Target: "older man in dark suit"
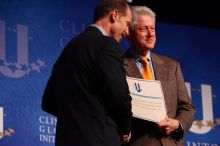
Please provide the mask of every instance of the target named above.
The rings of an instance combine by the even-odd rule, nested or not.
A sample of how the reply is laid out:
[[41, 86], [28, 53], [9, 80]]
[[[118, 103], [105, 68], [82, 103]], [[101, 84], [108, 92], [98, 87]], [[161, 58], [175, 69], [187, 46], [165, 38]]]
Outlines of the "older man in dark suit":
[[194, 118], [195, 110], [192, 104], [186, 89], [183, 77], [179, 63], [170, 58], [163, 56], [157, 55], [151, 51], [154, 47], [156, 41], [155, 24], [155, 13], [150, 9], [144, 6], [133, 6], [132, 9], [132, 17], [133, 17], [130, 29], [130, 33], [128, 39], [130, 43], [131, 47], [124, 55], [124, 65], [127, 75], [131, 77], [139, 78], [143, 78], [147, 80], [157, 80], [161, 81], [162, 89], [164, 93], [165, 103], [166, 104], [168, 117], [161, 121], [156, 122], [156, 123], [143, 120], [137, 118], [133, 118], [132, 129], [132, 137], [129, 146], [183, 146], [183, 136], [186, 131], [190, 128]]
[[121, 142], [128, 142], [130, 138], [131, 122], [132, 113], [131, 112], [131, 97], [130, 97], [126, 80], [123, 67], [123, 60], [118, 43], [121, 38], [127, 35], [128, 31], [128, 27], [131, 21], [131, 11], [127, 3], [122, 0], [104, 0], [96, 7], [95, 11], [94, 24], [93, 24], [75, 38], [69, 42], [54, 65], [52, 73], [48, 82], [43, 96], [42, 109], [47, 112], [57, 116], [56, 142], [55, 143], [56, 146], [120, 146]]

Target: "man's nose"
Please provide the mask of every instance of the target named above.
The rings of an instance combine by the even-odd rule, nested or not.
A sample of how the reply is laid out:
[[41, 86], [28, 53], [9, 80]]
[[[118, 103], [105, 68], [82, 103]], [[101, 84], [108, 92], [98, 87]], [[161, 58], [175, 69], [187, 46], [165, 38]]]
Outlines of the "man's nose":
[[152, 36], [153, 34], [152, 30], [149, 28], [147, 30], [147, 34], [148, 36]]

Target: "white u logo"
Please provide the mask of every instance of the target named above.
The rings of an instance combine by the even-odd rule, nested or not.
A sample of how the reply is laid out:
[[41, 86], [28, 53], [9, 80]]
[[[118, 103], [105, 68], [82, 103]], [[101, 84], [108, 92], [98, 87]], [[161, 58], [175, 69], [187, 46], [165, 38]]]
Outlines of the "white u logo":
[[[210, 85], [206, 85], [202, 84], [201, 87], [202, 106], [203, 118], [201, 121], [201, 126], [196, 125], [196, 121], [194, 121], [192, 127], [190, 129], [191, 132], [198, 134], [203, 134], [208, 133], [211, 129], [213, 127], [207, 126], [207, 122], [209, 121], [212, 122], [214, 121], [213, 116], [212, 96], [211, 87]], [[191, 90], [190, 83], [186, 83], [186, 86], [190, 97], [192, 97], [191, 94]]]
[[18, 78], [23, 76], [27, 74], [29, 74], [30, 71], [34, 70], [40, 72], [40, 67], [45, 66], [44, 62], [38, 59], [36, 62], [29, 64], [28, 55], [28, 31], [27, 26], [22, 25], [18, 24], [16, 30], [12, 30], [16, 32], [17, 32], [17, 62], [13, 63], [6, 60], [6, 26], [4, 21], [0, 21], [0, 73], [4, 74], [4, 75], [9, 77]]
[[[5, 75], [10, 77], [14, 77], [17, 78], [22, 76], [25, 75], [25, 71], [21, 70], [21, 65], [23, 65], [27, 66], [28, 64], [28, 31], [26, 26], [20, 25], [18, 23], [17, 27], [16, 32], [17, 30], [17, 63], [11, 63], [7, 62], [6, 57], [6, 36], [5, 38], [6, 30], [5, 23], [4, 21], [0, 21], [0, 60], [3, 60], [4, 62], [4, 66], [0, 66], [0, 72]], [[14, 66], [12, 65], [16, 66], [16, 70], [12, 70], [8, 67], [10, 66]]]
[[[0, 133], [3, 133], [3, 109], [4, 108], [0, 107]], [[1, 136], [0, 134], [0, 138], [1, 140]]]

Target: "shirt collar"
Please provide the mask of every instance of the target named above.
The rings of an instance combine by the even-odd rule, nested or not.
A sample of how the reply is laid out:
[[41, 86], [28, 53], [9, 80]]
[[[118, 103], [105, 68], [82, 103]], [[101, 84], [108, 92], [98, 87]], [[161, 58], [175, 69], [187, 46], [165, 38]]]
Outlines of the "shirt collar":
[[[137, 62], [138, 61], [140, 57], [141, 56], [137, 54], [133, 49], [129, 49], [130, 52]], [[151, 63], [151, 52], [149, 50], [147, 54], [146, 55], [146, 56], [150, 61]]]
[[95, 24], [91, 24], [91, 26], [95, 27], [101, 31], [103, 35], [108, 36], [107, 33], [102, 27]]

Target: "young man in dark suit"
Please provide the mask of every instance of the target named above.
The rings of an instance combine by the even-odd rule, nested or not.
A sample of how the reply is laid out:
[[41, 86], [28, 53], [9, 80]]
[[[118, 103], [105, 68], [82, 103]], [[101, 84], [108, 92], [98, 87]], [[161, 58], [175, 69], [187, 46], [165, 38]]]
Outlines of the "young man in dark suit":
[[[144, 6], [133, 6], [132, 9], [132, 22], [130, 27], [130, 31], [128, 39], [131, 47], [124, 55], [124, 64], [125, 70], [127, 75], [131, 77], [140, 78], [148, 80], [157, 80], [161, 81], [163, 91], [167, 110], [167, 115], [168, 117], [161, 121], [153, 122], [142, 120], [137, 118], [133, 118], [132, 125], [132, 137], [129, 146], [183, 146], [183, 137], [184, 133], [188, 131], [191, 126], [194, 119], [195, 110], [192, 104], [186, 89], [185, 84], [179, 63], [170, 58], [156, 54], [151, 51], [154, 47], [156, 41], [155, 22], [155, 13], [150, 9]], [[147, 65], [149, 66], [146, 73], [146, 69], [142, 69]], [[145, 58], [146, 62], [144, 64], [141, 58]], [[148, 74], [146, 79], [144, 73]], [[145, 90], [151, 90], [150, 88]]]
[[56, 116], [57, 118], [56, 138], [55, 145], [58, 146], [120, 146], [121, 142], [128, 142], [130, 138], [131, 122], [132, 113], [131, 112], [131, 101], [123, 67], [123, 60], [118, 43], [120, 39], [128, 34], [128, 27], [131, 21], [131, 12], [127, 3], [122, 0], [104, 0], [95, 8], [94, 23], [83, 32], [73, 39], [68, 44], [64, 49], [53, 67], [52, 73], [47, 84], [43, 97], [42, 106], [43, 110]]

